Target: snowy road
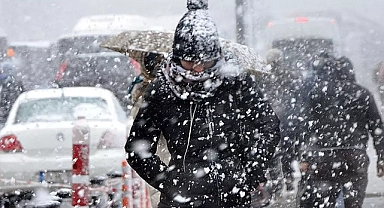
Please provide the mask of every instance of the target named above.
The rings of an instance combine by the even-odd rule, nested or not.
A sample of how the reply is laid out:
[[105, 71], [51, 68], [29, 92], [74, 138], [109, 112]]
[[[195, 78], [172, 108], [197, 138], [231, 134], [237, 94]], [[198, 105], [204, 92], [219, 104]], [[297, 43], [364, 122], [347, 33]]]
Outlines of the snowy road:
[[368, 177], [369, 178], [367, 190], [367, 194], [371, 194], [374, 195], [380, 193], [382, 194], [380, 195], [384, 195], [384, 178], [378, 178], [376, 175], [376, 166], [377, 158], [375, 150], [373, 147], [372, 142], [369, 143], [369, 148], [368, 152], [370, 160], [370, 163]]
[[[275, 203], [274, 203], [267, 207], [269, 208], [296, 208], [295, 204], [294, 195], [291, 195]], [[364, 201], [363, 208], [383, 208], [384, 206], [384, 196], [380, 196], [382, 197], [370, 197], [365, 199]], [[340, 207], [339, 207], [337, 208], [342, 208]]]

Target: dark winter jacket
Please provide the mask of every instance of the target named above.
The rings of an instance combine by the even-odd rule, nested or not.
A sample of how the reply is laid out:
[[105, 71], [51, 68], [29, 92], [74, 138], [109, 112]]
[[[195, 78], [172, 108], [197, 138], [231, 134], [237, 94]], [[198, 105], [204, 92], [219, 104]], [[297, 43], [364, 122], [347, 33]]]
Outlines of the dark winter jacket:
[[[268, 53], [266, 60], [271, 68], [270, 74], [264, 74], [262, 78], [258, 83], [262, 91], [268, 100], [280, 120], [281, 138], [279, 146], [279, 152], [275, 155], [281, 157], [282, 169], [285, 176], [287, 177], [294, 171], [291, 167], [291, 163], [294, 158], [294, 152], [295, 132], [299, 130], [296, 125], [293, 124], [296, 118], [296, 112], [299, 111], [297, 103], [297, 99], [300, 85], [301, 85], [302, 79], [298, 74], [293, 72], [293, 69], [289, 66], [289, 62], [284, 57], [283, 52], [277, 49], [271, 49]], [[273, 163], [271, 166], [275, 166]]]
[[293, 111], [291, 109], [296, 99], [299, 83], [299, 79], [294, 74], [289, 71], [289, 69], [285, 69], [283, 65], [278, 65], [273, 67], [270, 74], [265, 74], [261, 82], [262, 86], [261, 87], [262, 91], [266, 96], [271, 103], [273, 107], [279, 118], [284, 119]]
[[383, 123], [379, 112], [372, 95], [368, 90], [356, 83], [354, 75], [352, 63], [346, 58], [331, 61], [325, 68], [321, 76], [318, 76], [318, 83], [314, 84], [310, 92], [306, 104], [305, 123], [309, 132], [301, 142], [307, 147], [303, 148], [309, 150], [344, 149], [366, 149], [369, 135], [373, 137], [379, 160], [384, 160], [384, 140]]
[[[127, 160], [133, 169], [148, 183], [162, 192], [160, 207], [191, 207], [191, 202], [196, 206], [201, 205], [205, 207], [244, 207], [249, 206], [249, 193], [251, 188], [256, 188], [260, 181], [265, 181], [263, 171], [265, 162], [272, 157], [280, 137], [279, 132], [279, 121], [271, 108], [264, 100], [261, 94], [250, 77], [232, 79], [225, 78], [223, 83], [217, 90], [214, 97], [207, 98], [199, 102], [183, 100], [175, 96], [167, 84], [164, 77], [160, 77], [151, 83], [144, 98], [144, 103], [137, 116], [131, 130], [130, 135], [126, 144]], [[161, 132], [164, 136], [171, 155], [169, 166], [165, 165], [155, 153]]]
[[18, 97], [23, 91], [24, 93], [24, 88], [21, 82], [15, 79], [13, 76], [5, 74], [1, 74], [0, 77], [0, 124], [3, 125], [6, 121], [8, 117], [10, 111], [14, 103]]

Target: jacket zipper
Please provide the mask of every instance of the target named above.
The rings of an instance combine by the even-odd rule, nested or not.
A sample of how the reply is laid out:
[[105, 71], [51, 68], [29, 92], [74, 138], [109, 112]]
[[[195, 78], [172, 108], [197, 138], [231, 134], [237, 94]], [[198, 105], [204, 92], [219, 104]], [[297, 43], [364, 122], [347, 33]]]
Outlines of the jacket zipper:
[[190, 123], [188, 136], [186, 148], [183, 159], [183, 168], [185, 173], [186, 171], [186, 166], [185, 162], [187, 153], [189, 148], [191, 136], [193, 124], [194, 119], [197, 108], [198, 105], [196, 103], [194, 108], [193, 110], [193, 105], [194, 105], [191, 101], [190, 106]]
[[[211, 141], [211, 148], [213, 148], [213, 141], [214, 129], [214, 125], [213, 118], [211, 114], [212, 110], [210, 105], [209, 104], [207, 110], [206, 108], [207, 116], [207, 120], [209, 131], [209, 138]], [[219, 185], [218, 172], [216, 165], [216, 164], [213, 160], [212, 162], [214, 178], [216, 182], [217, 194], [218, 199], [217, 203], [218, 207], [220, 207], [221, 195], [221, 190]]]

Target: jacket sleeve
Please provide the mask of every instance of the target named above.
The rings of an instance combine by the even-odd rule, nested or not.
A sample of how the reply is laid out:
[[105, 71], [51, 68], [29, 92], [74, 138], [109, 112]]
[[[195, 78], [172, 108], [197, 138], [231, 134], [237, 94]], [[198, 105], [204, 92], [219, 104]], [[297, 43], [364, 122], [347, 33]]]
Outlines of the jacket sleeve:
[[279, 129], [280, 122], [278, 118], [267, 101], [264, 99], [262, 94], [251, 77], [246, 76], [241, 82], [240, 93], [240, 114], [243, 128], [242, 133], [247, 145], [245, 150], [248, 170], [249, 174], [255, 179], [256, 184], [262, 180], [263, 175], [260, 175], [260, 170], [264, 171], [267, 167], [267, 163], [271, 160], [275, 152], [277, 146], [280, 140], [280, 127]]
[[127, 155], [126, 157], [127, 161], [130, 165], [137, 173], [142, 178], [149, 184], [155, 188], [161, 190], [162, 188], [162, 182], [164, 179], [164, 172], [167, 168], [166, 164], [162, 162], [156, 152], [161, 133], [159, 125], [160, 125], [159, 114], [159, 104], [156, 100], [158, 96], [156, 92], [156, 88], [152, 82], [146, 91], [143, 103], [135, 119], [125, 146], [125, 148]]
[[367, 116], [368, 122], [368, 126], [369, 132], [373, 138], [373, 143], [377, 153], [378, 159], [378, 161], [384, 161], [384, 128], [382, 120], [381, 115], [377, 107], [373, 97], [370, 93], [369, 95], [368, 102], [369, 103]]

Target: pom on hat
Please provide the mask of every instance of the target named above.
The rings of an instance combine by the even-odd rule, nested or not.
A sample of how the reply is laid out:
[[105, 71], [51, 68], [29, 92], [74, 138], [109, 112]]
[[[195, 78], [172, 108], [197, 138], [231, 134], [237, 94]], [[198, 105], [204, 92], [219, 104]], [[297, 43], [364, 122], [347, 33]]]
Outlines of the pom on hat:
[[187, 0], [187, 6], [188, 10], [197, 10], [202, 9], [207, 10], [208, 8], [208, 0]]

